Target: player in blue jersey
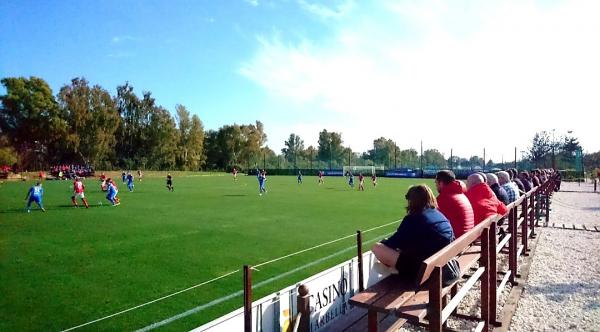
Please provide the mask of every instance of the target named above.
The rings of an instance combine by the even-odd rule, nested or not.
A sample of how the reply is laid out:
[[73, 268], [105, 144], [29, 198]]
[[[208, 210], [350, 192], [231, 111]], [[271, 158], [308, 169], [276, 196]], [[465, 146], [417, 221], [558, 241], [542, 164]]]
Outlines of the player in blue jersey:
[[298, 171], [298, 175], [297, 180], [298, 184], [302, 184], [302, 175], [301, 171]]
[[127, 186], [130, 192], [133, 192], [134, 184], [134, 177], [132, 173], [130, 171], [127, 175]]
[[261, 170], [263, 171], [258, 173], [259, 191], [259, 195], [262, 196], [262, 194], [267, 192], [266, 189], [266, 172], [265, 170]]
[[351, 188], [354, 188], [354, 177], [352, 173], [350, 171], [348, 174], [348, 183]]
[[118, 189], [113, 180], [109, 178], [107, 181], [108, 184], [107, 195], [106, 197], [108, 201], [110, 201], [113, 206], [121, 205], [120, 204], [120, 202], [118, 198], [117, 199]]
[[46, 211], [43, 207], [42, 199], [43, 195], [43, 190], [41, 182], [38, 181], [36, 185], [31, 187], [29, 190], [25, 199], [26, 200], [28, 201], [27, 206], [27, 212], [29, 213], [31, 210], [31, 203], [34, 202], [38, 205], [43, 212], [47, 212]]

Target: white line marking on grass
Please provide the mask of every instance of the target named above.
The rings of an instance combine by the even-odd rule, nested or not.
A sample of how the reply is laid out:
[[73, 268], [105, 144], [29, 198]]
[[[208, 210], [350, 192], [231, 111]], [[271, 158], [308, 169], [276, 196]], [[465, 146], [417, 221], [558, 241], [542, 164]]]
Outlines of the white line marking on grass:
[[[226, 274], [187, 288], [176, 292], [124, 310], [107, 316], [66, 329], [60, 332], [65, 332], [70, 331], [101, 321], [120, 315], [125, 313], [148, 305], [171, 297], [193, 289], [213, 282], [233, 274], [241, 271], [241, 268]], [[254, 268], [256, 268], [287, 258], [312, 250], [322, 247], [326, 245], [338, 242], [351, 237], [356, 236], [356, 234], [352, 234], [347, 236], [330, 241], [302, 250], [252, 266]], [[384, 227], [391, 225], [400, 221], [399, 219], [395, 221], [374, 227], [361, 232], [365, 233]], [[282, 276], [289, 274], [289, 271], [281, 275]], [[328, 255], [325, 259], [331, 258]], [[291, 271], [297, 271], [297, 269]]]
[[228, 273], [223, 275], [201, 283], [187, 288], [165, 296], [158, 298], [142, 304], [138, 305], [104, 317], [73, 327], [64, 330], [61, 332], [65, 332], [80, 328], [103, 320], [137, 309], [148, 305], [165, 299], [193, 289], [218, 280], [226, 277], [233, 274], [241, 271], [239, 268], [238, 270], [232, 271]]
[[[253, 267], [257, 268], [277, 261], [297, 255], [314, 249], [346, 239], [356, 236], [356, 234], [350, 234], [350, 235], [320, 244], [306, 249], [301, 250], [296, 252], [267, 261], [253, 266]], [[399, 220], [397, 220], [383, 225], [377, 226], [361, 232], [365, 233], [399, 222]]]
[[[196, 313], [237, 296], [243, 295], [243, 290], [230, 294], [202, 305], [196, 307], [161, 321], [154, 323], [136, 331], [137, 332], [146, 332], [165, 325], [172, 323], [172, 322]], [[327, 256], [321, 258], [299, 267], [285, 272], [278, 275], [252, 285], [253, 290], [267, 284], [315, 265], [339, 255], [342, 253], [355, 249], [356, 245], [346, 248]], [[366, 241], [363, 244], [369, 243], [379, 239], [380, 237]], [[387, 233], [380, 236], [391, 234]]]

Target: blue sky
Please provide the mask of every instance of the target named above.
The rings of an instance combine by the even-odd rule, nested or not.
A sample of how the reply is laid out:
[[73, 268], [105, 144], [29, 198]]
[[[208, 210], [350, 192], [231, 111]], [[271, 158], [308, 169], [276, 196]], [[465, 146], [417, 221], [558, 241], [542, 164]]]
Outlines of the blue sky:
[[597, 1], [352, 1], [276, 0], [172, 1], [5, 1], [0, 2], [0, 76], [38, 76], [47, 80], [55, 92], [73, 77], [82, 76], [114, 93], [116, 86], [129, 80], [138, 93], [151, 90], [158, 103], [172, 110], [178, 102], [200, 116], [207, 128], [215, 129], [224, 124], [264, 121], [269, 138], [268, 145], [278, 151], [291, 131], [300, 135], [307, 145], [316, 144], [318, 132], [324, 128], [342, 132], [345, 143], [360, 151], [368, 149], [374, 139], [382, 135], [398, 141], [401, 147], [417, 147], [422, 138], [426, 147], [436, 147], [449, 156], [450, 147], [459, 155], [480, 154], [484, 146], [493, 160], [508, 159], [515, 145], [524, 150], [536, 130], [556, 129], [557, 133], [573, 130], [588, 151], [600, 149], [593, 121], [580, 121], [584, 118], [597, 117], [600, 104], [597, 94], [600, 74], [599, 6]]

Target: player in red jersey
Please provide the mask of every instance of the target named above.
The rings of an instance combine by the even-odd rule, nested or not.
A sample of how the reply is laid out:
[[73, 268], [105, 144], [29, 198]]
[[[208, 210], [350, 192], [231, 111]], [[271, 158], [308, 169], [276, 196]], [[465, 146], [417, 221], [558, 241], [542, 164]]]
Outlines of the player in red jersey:
[[362, 173], [359, 173], [359, 191], [364, 191], [364, 177]]
[[377, 185], [377, 177], [375, 173], [373, 173], [371, 178], [372, 180], [373, 186], [376, 187]]
[[86, 208], [90, 208], [86, 198], [85, 197], [84, 193], [85, 187], [80, 178], [76, 177], [73, 185], [74, 191], [73, 196], [71, 197], [73, 205], [78, 208], [77, 199], [77, 198], [81, 198], [82, 201]]
[[237, 181], [237, 175], [238, 171], [237, 168], [234, 167], [232, 171], [232, 173], [234, 181]]

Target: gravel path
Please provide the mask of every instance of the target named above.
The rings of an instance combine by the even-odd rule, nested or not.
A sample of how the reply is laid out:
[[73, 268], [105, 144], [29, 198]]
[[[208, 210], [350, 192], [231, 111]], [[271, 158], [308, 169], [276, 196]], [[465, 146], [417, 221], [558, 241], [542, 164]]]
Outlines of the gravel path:
[[[511, 324], [510, 331], [600, 331], [600, 253], [600, 232], [566, 230], [553, 228], [543, 228], [531, 266], [529, 277]], [[554, 195], [550, 223], [575, 225], [600, 226], [600, 194], [591, 192], [593, 188], [589, 184], [563, 183], [561, 191]]]

